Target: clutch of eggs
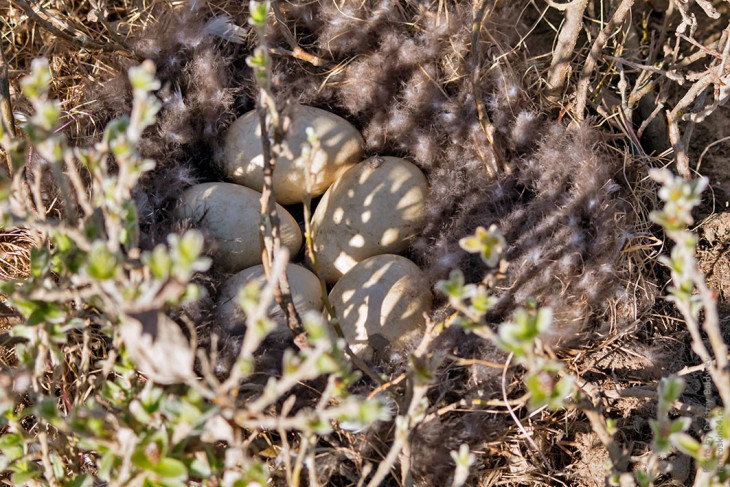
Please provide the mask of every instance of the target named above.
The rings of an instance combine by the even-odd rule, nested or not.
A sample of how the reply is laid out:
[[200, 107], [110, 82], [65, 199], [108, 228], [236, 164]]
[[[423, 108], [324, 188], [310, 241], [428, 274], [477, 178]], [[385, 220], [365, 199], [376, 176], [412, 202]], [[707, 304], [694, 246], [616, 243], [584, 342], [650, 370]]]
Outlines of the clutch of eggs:
[[[355, 353], [367, 360], [382, 350], [398, 351], [422, 331], [431, 305], [431, 293], [423, 272], [405, 257], [394, 255], [407, 249], [410, 239], [420, 231], [428, 187], [425, 176], [413, 163], [401, 158], [376, 156], [363, 161], [363, 140], [355, 128], [342, 118], [317, 108], [295, 105], [286, 109], [282, 117], [284, 128], [283, 149], [275, 161], [273, 185], [280, 220], [282, 243], [296, 257], [302, 244], [302, 235], [298, 223], [283, 206], [301, 203], [309, 190], [311, 198], [323, 195], [314, 212], [311, 223], [313, 245], [321, 277], [331, 288], [329, 299], [334, 308], [346, 339]], [[235, 302], [238, 291], [250, 281], [264, 279], [259, 232], [261, 191], [263, 184], [263, 162], [259, 116], [253, 111], [243, 115], [232, 124], [226, 136], [223, 166], [227, 182], [198, 184], [185, 191], [175, 214], [204, 231], [215, 265], [222, 272], [235, 273], [220, 289], [217, 312], [219, 321], [232, 334], [244, 333], [246, 317]], [[319, 278], [303, 267], [291, 263], [287, 268], [293, 299], [300, 313], [323, 308]], [[319, 148], [307, 156], [303, 148], [308, 139], [307, 128], [312, 129], [319, 140]], [[274, 302], [268, 313], [280, 328], [284, 328], [283, 315]]]

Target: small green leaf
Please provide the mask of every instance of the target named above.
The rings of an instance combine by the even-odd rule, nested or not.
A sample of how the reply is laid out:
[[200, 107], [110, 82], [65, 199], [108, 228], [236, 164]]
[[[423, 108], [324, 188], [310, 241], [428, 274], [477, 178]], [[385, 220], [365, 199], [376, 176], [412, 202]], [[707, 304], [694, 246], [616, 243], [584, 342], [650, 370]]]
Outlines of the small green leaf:
[[452, 300], [462, 300], [470, 297], [465, 290], [465, 279], [463, 273], [458, 269], [450, 271], [449, 280], [442, 280], [437, 282], [436, 288], [442, 292]]
[[[40, 471], [36, 468], [29, 468], [29, 469], [18, 472], [13, 474], [11, 478], [12, 485], [26, 485], [30, 480], [38, 478], [40, 475]], [[33, 465], [32, 463], [28, 465]]]
[[47, 132], [52, 131], [57, 124], [61, 113], [61, 107], [59, 102], [55, 100], [51, 100], [38, 103], [35, 105], [36, 111], [31, 120], [38, 127]]
[[23, 438], [20, 434], [14, 433], [6, 433], [0, 436], [0, 450], [4, 451], [6, 448], [15, 447], [23, 444]]
[[680, 397], [685, 386], [684, 380], [679, 377], [673, 375], [661, 379], [658, 390], [659, 392], [659, 410], [658, 417], [661, 419], [669, 410], [673, 402]]
[[36, 58], [31, 63], [31, 71], [29, 75], [21, 79], [21, 89], [23, 94], [31, 100], [42, 98], [47, 96], [51, 81], [52, 80], [48, 60], [44, 58]]
[[672, 436], [671, 441], [678, 450], [687, 455], [699, 460], [700, 456], [701, 444], [696, 439], [685, 433], [677, 433]]
[[88, 252], [86, 270], [90, 277], [100, 280], [106, 280], [114, 278], [118, 269], [118, 260], [116, 255], [110, 251], [104, 242], [100, 241], [95, 241], [92, 245], [92, 249]]
[[254, 312], [258, 305], [262, 287], [259, 282], [253, 281], [242, 288], [239, 291], [237, 295], [237, 303], [248, 316]]
[[64, 484], [63, 483], [64, 487], [92, 487], [94, 483], [93, 478], [90, 476], [82, 474], [76, 476], [72, 479]]
[[304, 314], [303, 321], [303, 326], [307, 334], [308, 341], [312, 344], [315, 344], [322, 340], [329, 339], [329, 337], [327, 329], [321, 314], [313, 311], [309, 311]]
[[268, 0], [262, 2], [253, 0], [251, 0], [249, 6], [249, 24], [250, 24], [256, 27], [265, 27], [270, 7]]
[[237, 487], [240, 485], [244, 487], [263, 487], [268, 484], [269, 476], [268, 470], [264, 464], [257, 462], [252, 462], [243, 474], [242, 478], [237, 481], [234, 485]]
[[54, 475], [55, 475], [56, 479], [63, 479], [65, 476], [65, 471], [64, 464], [60, 457], [54, 452], [49, 452], [49, 458], [51, 462]]
[[637, 470], [633, 473], [636, 479], [639, 487], [649, 487], [653, 481], [653, 477], [645, 471], [641, 470]]
[[163, 280], [169, 277], [172, 265], [172, 261], [166, 248], [163, 244], [158, 244], [151, 253], [147, 252], [143, 255], [142, 260], [149, 268], [155, 278]]
[[669, 433], [670, 435], [683, 432], [687, 430], [690, 426], [692, 421], [690, 418], [682, 417], [672, 420], [669, 426]]
[[151, 470], [165, 479], [170, 479], [185, 480], [188, 476], [188, 472], [184, 463], [179, 460], [172, 458], [166, 457], [160, 459], [153, 467]]
[[118, 119], [113, 120], [107, 124], [104, 133], [102, 140], [103, 143], [108, 146], [120, 137], [124, 137], [130, 122], [128, 117], [125, 116]]
[[506, 241], [502, 233], [498, 230], [496, 225], [492, 225], [488, 230], [481, 226], [477, 227], [474, 235], [460, 239], [459, 244], [466, 251], [472, 253], [479, 253], [484, 263], [489, 267], [495, 267], [499, 262], [506, 246]]
[[158, 90], [161, 86], [160, 82], [155, 77], [155, 64], [150, 60], [146, 60], [138, 66], [130, 68], [128, 72], [128, 76], [133, 89], [136, 91], [147, 92]]
[[317, 371], [320, 374], [324, 375], [337, 372], [341, 367], [340, 363], [331, 355], [327, 353], [321, 355], [318, 359], [316, 363]]
[[205, 479], [210, 478], [213, 474], [213, 470], [206, 456], [201, 455], [195, 458], [188, 458], [184, 460], [187, 469], [190, 475], [194, 477]]
[[51, 260], [51, 254], [47, 249], [43, 248], [33, 247], [31, 250], [31, 275], [36, 278], [41, 277], [47, 273], [49, 269]]

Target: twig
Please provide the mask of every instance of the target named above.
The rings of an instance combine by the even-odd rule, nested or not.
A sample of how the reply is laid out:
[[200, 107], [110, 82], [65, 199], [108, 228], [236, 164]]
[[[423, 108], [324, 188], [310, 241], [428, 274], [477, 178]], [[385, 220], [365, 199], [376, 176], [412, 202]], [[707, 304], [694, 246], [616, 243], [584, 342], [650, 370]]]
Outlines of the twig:
[[288, 56], [307, 62], [318, 67], [327, 67], [335, 65], [334, 61], [326, 60], [308, 53], [298, 47], [291, 50], [277, 47], [271, 47], [267, 50], [273, 54]]
[[592, 429], [597, 435], [599, 439], [608, 452], [614, 467], [621, 472], [627, 471], [629, 458], [612, 436], [608, 431], [604, 416], [597, 411], [586, 397], [582, 404], [578, 404], [578, 408], [585, 414], [589, 421]]
[[47, 433], [44, 431], [38, 434], [38, 438], [40, 443], [41, 449], [41, 458], [44, 469], [45, 478], [48, 482], [51, 487], [59, 487], [59, 484], [54, 473], [52, 464], [50, 460], [48, 445], [48, 440]]
[[[706, 334], [715, 357], [715, 366], [707, 359], [707, 369], [715, 384], [726, 410], [730, 410], [730, 370], [728, 358], [728, 348], [723, 339], [716, 302], [713, 291], [708, 287], [704, 276], [696, 267], [688, 271], [690, 278], [694, 281], [703, 304], [705, 314], [702, 327]], [[698, 334], [692, 334], [693, 342], [693, 350], [695, 338], [701, 340]], [[684, 315], [689, 327], [691, 321]], [[693, 322], [692, 326], [697, 327], [697, 323]]]
[[511, 406], [507, 392], [506, 383], [506, 375], [514, 354], [510, 353], [505, 364], [502, 374], [501, 384], [504, 403], [511, 417], [527, 441], [529, 445], [539, 456], [545, 465], [551, 472], [554, 470], [550, 462], [524, 427]]
[[596, 67], [598, 59], [610, 36], [620, 25], [622, 25], [635, 0], [622, 0], [606, 27], [599, 33], [594, 42], [585, 63], [576, 91], [576, 101], [574, 107], [574, 113], [577, 120], [580, 121], [584, 120], [588, 94], [588, 90], [590, 83], [590, 79]]
[[276, 54], [281, 54], [288, 55], [307, 62], [317, 67], [332, 65], [333, 61], [327, 60], [311, 54], [303, 50], [299, 45], [291, 31], [285, 22], [278, 0], [272, 0], [271, 5], [277, 22], [281, 29], [282, 34], [290, 47], [290, 51], [279, 48], [270, 48], [269, 51]]
[[471, 47], [474, 66], [472, 72], [472, 87], [473, 95], [479, 121], [482, 128], [492, 149], [494, 159], [487, 161], [492, 164], [486, 168], [491, 176], [495, 176], [504, 169], [504, 164], [501, 153], [495, 143], [494, 134], [496, 130], [488, 116], [481, 100], [480, 80], [481, 62], [480, 35], [483, 20], [486, 13], [487, 4], [486, 0], [480, 0], [478, 8], [474, 11], [474, 18], [472, 28], [471, 43]]
[[699, 173], [702, 161], [704, 157], [709, 150], [716, 145], [726, 142], [730, 140], [730, 136], [726, 136], [714, 141], [706, 146], [700, 156], [698, 160], [697, 165], [695, 171]]
[[[3, 130], [13, 138], [17, 137], [14, 118], [12, 112], [12, 107], [9, 89], [9, 81], [8, 66], [6, 62], [1, 43], [0, 46], [0, 123], [2, 124]], [[6, 154], [7, 162], [8, 177], [13, 178], [13, 167], [12, 158], [9, 150]]]
[[[51, 21], [44, 18], [25, 0], [13, 0], [19, 4], [26, 14], [42, 27], [59, 37], [69, 41], [80, 45], [85, 48], [90, 48], [110, 52], [118, 51], [117, 47], [103, 44], [89, 38], [84, 34], [80, 34], [71, 28], [67, 27], [63, 29], [56, 26]], [[50, 16], [48, 17], [58, 23], [58, 21]]]
[[676, 161], [677, 170], [680, 175], [686, 178], [690, 178], [689, 167], [689, 159], [686, 153], [676, 118], [672, 114], [668, 109], [666, 115], [668, 124], [670, 141], [672, 145]]
[[[275, 168], [275, 162], [271, 156], [271, 142], [268, 137], [266, 120], [269, 110], [275, 110], [265, 88], [260, 89], [260, 98], [257, 108], [260, 122], [264, 164], [263, 171], [263, 186], [261, 198], [261, 212], [262, 220], [260, 228], [264, 242], [262, 249], [262, 254], [265, 273], [269, 278], [273, 256], [277, 254], [281, 246], [280, 224], [274, 196], [273, 181], [273, 172]], [[285, 269], [275, 288], [275, 298], [285, 314], [287, 322], [295, 337], [300, 335], [303, 331], [301, 319], [292, 300], [290, 287]], [[278, 132], [278, 125], [276, 121], [271, 121], [274, 125], [274, 133]], [[277, 135], [274, 135], [274, 143], [277, 144]]]
[[557, 42], [552, 54], [552, 59], [548, 74], [548, 96], [557, 99], [558, 95], [562, 91], [570, 70], [570, 59], [572, 58], [579, 35], [583, 25], [583, 14], [588, 4], [588, 0], [574, 0], [569, 3], [564, 5], [559, 5], [549, 2], [550, 6], [559, 10], [565, 10], [565, 19], [558, 36]]

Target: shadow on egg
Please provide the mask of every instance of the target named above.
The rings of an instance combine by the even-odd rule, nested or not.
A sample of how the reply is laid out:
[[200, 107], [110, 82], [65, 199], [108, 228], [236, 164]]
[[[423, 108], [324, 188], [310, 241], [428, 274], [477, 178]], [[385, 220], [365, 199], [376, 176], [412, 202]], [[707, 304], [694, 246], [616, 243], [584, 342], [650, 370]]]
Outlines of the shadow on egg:
[[398, 255], [386, 254], [368, 258], [355, 266], [341, 278], [333, 288], [329, 297], [336, 313], [346, 340], [355, 353], [366, 359], [388, 347], [394, 350], [403, 345], [408, 339], [421, 332], [425, 324], [423, 313], [429, 311], [431, 303], [431, 295], [428, 283], [419, 268], [409, 260]]
[[405, 160], [393, 157], [373, 157], [354, 167], [344, 174], [324, 195], [315, 212], [312, 221], [312, 231], [315, 250], [322, 275], [328, 283], [333, 283], [359, 262], [374, 255], [400, 252], [406, 249], [410, 239], [420, 230], [422, 222], [421, 216], [427, 188], [426, 178], [416, 166]]

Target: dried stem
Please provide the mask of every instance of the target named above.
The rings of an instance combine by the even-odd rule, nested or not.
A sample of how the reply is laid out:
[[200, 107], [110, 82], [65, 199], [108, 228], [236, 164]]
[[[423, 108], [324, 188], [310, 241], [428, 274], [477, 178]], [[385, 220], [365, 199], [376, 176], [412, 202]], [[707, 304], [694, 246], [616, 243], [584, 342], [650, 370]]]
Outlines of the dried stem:
[[580, 121], [584, 120], [590, 82], [590, 79], [595, 69], [602, 50], [605, 46], [610, 36], [618, 27], [622, 25], [635, 0], [622, 0], [606, 27], [599, 33], [594, 42], [585, 63], [576, 91], [576, 101], [574, 111], [576, 119]]
[[551, 65], [548, 72], [548, 95], [557, 100], [564, 87], [570, 71], [570, 62], [574, 54], [576, 43], [583, 25], [583, 14], [588, 4], [588, 0], [574, 0], [565, 5], [557, 5], [549, 2], [552, 7], [565, 11], [565, 20], [559, 33], [556, 45], [553, 51]]
[[500, 149], [496, 146], [494, 136], [496, 129], [492, 124], [481, 100], [481, 92], [480, 88], [481, 74], [481, 59], [480, 34], [484, 17], [486, 13], [487, 3], [485, 0], [481, 0], [474, 14], [471, 41], [471, 48], [474, 65], [472, 72], [472, 90], [475, 103], [480, 124], [492, 149], [494, 159], [488, 159], [487, 169], [491, 176], [496, 176], [499, 172], [504, 170], [505, 166]]
[[52, 464], [50, 459], [48, 445], [48, 436], [46, 432], [39, 432], [38, 437], [41, 448], [41, 458], [44, 469], [45, 478], [48, 482], [51, 487], [59, 487], [58, 481], [54, 473]]
[[[262, 146], [263, 150], [263, 186], [261, 198], [261, 223], [260, 228], [263, 241], [262, 252], [262, 259], [267, 278], [270, 274], [273, 256], [277, 254], [281, 248], [281, 242], [280, 223], [274, 197], [273, 180], [273, 172], [275, 168], [275, 161], [272, 157], [271, 142], [268, 137], [266, 118], [270, 110], [274, 110], [269, 95], [264, 88], [261, 88], [259, 102], [257, 108], [260, 121]], [[301, 319], [292, 300], [290, 287], [285, 269], [275, 289], [275, 298], [285, 314], [288, 325], [296, 337], [303, 332]], [[278, 144], [277, 137], [278, 125], [275, 121], [271, 121], [274, 125], [274, 144]]]
[[[117, 46], [100, 43], [94, 40], [90, 39], [87, 35], [79, 33], [69, 26], [58, 27], [54, 24], [64, 25], [39, 7], [35, 8], [30, 4], [24, 0], [14, 0], [26, 13], [31, 18], [42, 27], [61, 38], [86, 48], [96, 49], [104, 51], [113, 52], [118, 51]], [[49, 17], [47, 19], [41, 16], [38, 11], [43, 11], [45, 15]]]
[[[9, 81], [8, 66], [6, 62], [4, 52], [0, 44], [0, 122], [5, 132], [9, 134], [12, 138], [16, 138], [16, 128], [12, 108], [9, 89]], [[13, 167], [11, 154], [7, 151], [6, 155], [7, 163], [7, 176], [12, 178], [13, 174]]]
[[279, 48], [268, 48], [271, 53], [287, 55], [307, 62], [318, 67], [331, 65], [333, 62], [311, 54], [303, 50], [299, 45], [291, 31], [285, 22], [278, 0], [272, 0], [271, 6], [282, 34], [289, 45], [291, 50], [287, 50]]

